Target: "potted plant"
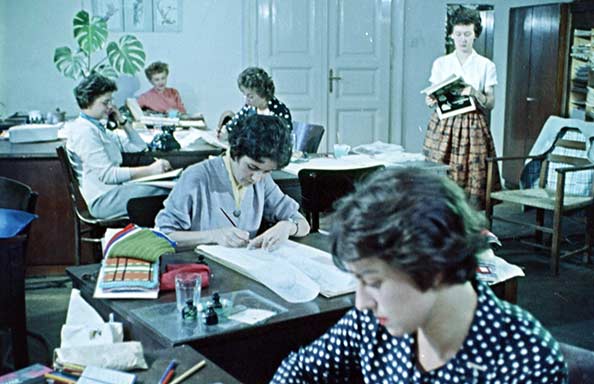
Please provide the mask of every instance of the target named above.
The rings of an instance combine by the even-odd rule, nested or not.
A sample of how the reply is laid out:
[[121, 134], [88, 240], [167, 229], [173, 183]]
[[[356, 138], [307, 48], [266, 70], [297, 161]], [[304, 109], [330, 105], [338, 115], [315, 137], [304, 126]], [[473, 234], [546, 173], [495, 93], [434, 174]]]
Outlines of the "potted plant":
[[[133, 75], [144, 67], [145, 59], [145, 54], [142, 43], [133, 35], [124, 35], [117, 41], [107, 42], [108, 32], [107, 19], [95, 16], [91, 17], [86, 11], [80, 10], [73, 19], [73, 34], [79, 48], [75, 51], [66, 46], [56, 48], [54, 54], [54, 62], [59, 72], [65, 76], [76, 80], [96, 72], [113, 79], [117, 78], [121, 74]], [[105, 56], [93, 65], [92, 60], [93, 54], [105, 47]]]

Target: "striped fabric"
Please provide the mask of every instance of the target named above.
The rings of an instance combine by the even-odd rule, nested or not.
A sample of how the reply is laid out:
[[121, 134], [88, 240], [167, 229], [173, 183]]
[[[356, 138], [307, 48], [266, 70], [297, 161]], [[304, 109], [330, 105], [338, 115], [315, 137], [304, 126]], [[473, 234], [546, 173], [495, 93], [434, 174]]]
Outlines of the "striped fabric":
[[121, 257], [129, 257], [144, 260], [150, 262], [158, 261], [160, 256], [167, 253], [174, 253], [175, 249], [176, 243], [164, 234], [156, 230], [139, 227], [133, 224], [130, 224], [112, 237], [107, 244], [104, 251], [104, 258]]
[[153, 263], [142, 260], [125, 257], [116, 257], [114, 258], [106, 258], [103, 262], [103, 278], [99, 283], [101, 288], [105, 291], [154, 289], [159, 285], [159, 265], [158, 261]]
[[[479, 209], [484, 209], [487, 173], [487, 158], [496, 156], [492, 136], [484, 115], [478, 111], [474, 111], [440, 120], [436, 112], [434, 112], [429, 123], [423, 147], [423, 153], [428, 160], [449, 164], [449, 175], [458, 185], [464, 189], [472, 203]], [[493, 192], [501, 189], [499, 173], [497, 166], [494, 173], [494, 185]]]

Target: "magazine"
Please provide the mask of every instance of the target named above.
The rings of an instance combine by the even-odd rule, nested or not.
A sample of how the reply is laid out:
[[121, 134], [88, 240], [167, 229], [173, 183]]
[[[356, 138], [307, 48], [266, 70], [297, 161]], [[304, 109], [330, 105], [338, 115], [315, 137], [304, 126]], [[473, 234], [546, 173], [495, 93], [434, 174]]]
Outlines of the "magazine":
[[453, 116], [476, 110], [476, 106], [472, 97], [460, 94], [467, 85], [464, 81], [461, 76], [452, 74], [443, 81], [426, 88], [420, 92], [432, 96], [436, 99], [436, 110], [440, 119], [444, 119]]

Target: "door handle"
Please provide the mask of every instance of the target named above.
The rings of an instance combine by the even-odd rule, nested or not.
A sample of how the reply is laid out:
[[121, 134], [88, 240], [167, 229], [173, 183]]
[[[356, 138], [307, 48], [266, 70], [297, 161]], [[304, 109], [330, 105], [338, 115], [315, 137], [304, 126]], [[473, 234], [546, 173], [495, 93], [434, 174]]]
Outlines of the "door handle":
[[343, 79], [339, 76], [334, 76], [333, 69], [329, 69], [329, 75], [328, 79], [329, 93], [332, 93], [333, 91], [333, 81], [335, 80], [339, 80]]
[[536, 101], [536, 98], [530, 97], [526, 97], [526, 102], [532, 102]]

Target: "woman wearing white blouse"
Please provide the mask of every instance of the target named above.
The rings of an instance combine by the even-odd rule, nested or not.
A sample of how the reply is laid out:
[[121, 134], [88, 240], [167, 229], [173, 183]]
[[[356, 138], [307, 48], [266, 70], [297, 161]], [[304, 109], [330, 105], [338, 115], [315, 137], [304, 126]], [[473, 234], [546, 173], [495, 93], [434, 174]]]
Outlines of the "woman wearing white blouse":
[[[428, 159], [450, 165], [449, 175], [464, 189], [471, 200], [479, 209], [484, 207], [487, 168], [486, 159], [496, 155], [492, 137], [485, 114], [493, 108], [495, 103], [494, 90], [497, 81], [494, 63], [477, 53], [473, 48], [474, 41], [480, 34], [482, 30], [480, 15], [477, 11], [465, 8], [461, 8], [452, 15], [448, 31], [455, 44], [455, 51], [434, 61], [429, 81], [435, 85], [453, 74], [461, 76], [467, 85], [462, 94], [473, 96], [478, 106], [477, 110], [439, 120], [438, 114], [434, 112], [429, 123], [422, 151]], [[426, 96], [426, 104], [432, 108], [435, 104], [435, 99], [431, 96]], [[500, 189], [498, 171], [496, 167], [495, 190]]]

